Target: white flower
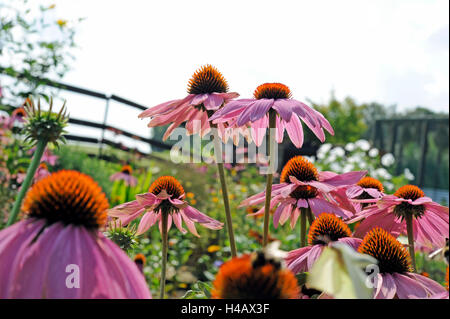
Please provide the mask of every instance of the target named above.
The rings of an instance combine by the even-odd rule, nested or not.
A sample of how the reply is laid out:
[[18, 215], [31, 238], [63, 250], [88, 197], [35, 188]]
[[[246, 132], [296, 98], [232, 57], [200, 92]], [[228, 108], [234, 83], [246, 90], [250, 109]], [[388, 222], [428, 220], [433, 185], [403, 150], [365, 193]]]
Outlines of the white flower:
[[354, 151], [355, 149], [356, 148], [354, 143], [348, 143], [347, 145], [346, 143], [345, 149], [350, 152]]
[[390, 166], [395, 163], [395, 159], [393, 155], [390, 153], [386, 153], [388, 154], [383, 155], [381, 159], [381, 162], [383, 166]]
[[341, 147], [338, 146], [338, 147], [333, 148], [330, 152], [330, 154], [334, 155], [338, 157], [343, 157], [345, 154], [345, 150]]
[[370, 148], [370, 143], [366, 140], [362, 139], [357, 141], [356, 140], [355, 144], [357, 147], [365, 151], [368, 151]]
[[313, 156], [303, 156], [303, 157], [312, 163], [316, 162], [315, 161], [315, 157]]
[[317, 152], [317, 156], [319, 159], [323, 159], [328, 151], [332, 148], [332, 144], [328, 143], [324, 143], [326, 144], [321, 145]]
[[410, 168], [405, 168], [404, 173], [405, 177], [409, 180], [414, 180], [415, 177], [414, 176], [410, 170], [408, 169]]
[[368, 153], [370, 157], [374, 158], [374, 157], [378, 156], [379, 152], [378, 149], [374, 148], [372, 148]]
[[385, 168], [379, 168], [374, 171], [375, 175], [384, 179], [389, 180], [393, 177], [392, 176]]
[[344, 172], [342, 173], [347, 173], [353, 171], [354, 169], [354, 165], [348, 163], [348, 164], [345, 165], [342, 170]]
[[341, 169], [342, 169], [341, 165], [336, 162], [333, 162], [330, 166], [331, 170], [337, 173], [341, 173]]
[[384, 182], [383, 184], [387, 190], [392, 191], [394, 188], [394, 184], [390, 182]]

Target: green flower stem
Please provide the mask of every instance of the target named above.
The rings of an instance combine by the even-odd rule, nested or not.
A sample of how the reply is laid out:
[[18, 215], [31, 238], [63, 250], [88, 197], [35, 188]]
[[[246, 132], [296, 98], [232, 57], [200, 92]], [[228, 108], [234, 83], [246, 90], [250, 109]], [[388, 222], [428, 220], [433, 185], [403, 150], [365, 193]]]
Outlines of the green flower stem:
[[168, 232], [167, 228], [168, 222], [168, 218], [169, 212], [165, 211], [162, 211], [161, 214], [162, 221], [161, 222], [162, 247], [162, 265], [161, 272], [160, 293], [160, 298], [164, 300], [165, 293], [166, 271], [167, 263], [168, 241]]
[[311, 226], [315, 219], [315, 217], [310, 208], [306, 209], [308, 210], [308, 217], [309, 225]]
[[217, 164], [220, 180], [222, 191], [223, 199], [226, 215], [226, 221], [230, 244], [232, 258], [236, 257], [237, 253], [235, 241], [233, 228], [230, 208], [228, 191], [226, 182], [225, 177], [224, 167], [223, 163], [217, 163]]
[[31, 185], [33, 178], [39, 165], [44, 151], [47, 144], [47, 140], [40, 139], [38, 142], [31, 162], [29, 168], [28, 166], [26, 177], [24, 181], [21, 186], [21, 188], [15, 202], [7, 223], [7, 227], [14, 223], [21, 208], [23, 200], [28, 190]]
[[306, 246], [306, 226], [307, 218], [309, 214], [309, 209], [305, 208], [301, 208], [300, 215], [300, 248]]
[[269, 170], [267, 177], [266, 183], [265, 206], [264, 217], [263, 240], [263, 244], [264, 248], [268, 243], [269, 231], [270, 203], [271, 199], [271, 194], [273, 178], [275, 158], [275, 134], [271, 134], [272, 129], [276, 129], [276, 112], [270, 110], [269, 115], [269, 128], [268, 132], [269, 152], [268, 151], [269, 159], [269, 164], [268, 168]]
[[409, 248], [409, 253], [410, 253], [413, 270], [414, 271], [416, 271], [415, 252], [414, 244], [413, 225], [413, 218], [412, 214], [405, 214], [405, 219], [407, 228], [407, 232]]
[[213, 128], [214, 136], [214, 141], [216, 162], [218, 170], [221, 186], [224, 205], [226, 218], [226, 222], [227, 228], [230, 244], [231, 254], [233, 258], [237, 256], [237, 252], [234, 235], [231, 213], [229, 201], [229, 196], [225, 176], [224, 164], [223, 166], [221, 155], [222, 157], [222, 151], [221, 142], [218, 135], [217, 129], [217, 125], [211, 124]]

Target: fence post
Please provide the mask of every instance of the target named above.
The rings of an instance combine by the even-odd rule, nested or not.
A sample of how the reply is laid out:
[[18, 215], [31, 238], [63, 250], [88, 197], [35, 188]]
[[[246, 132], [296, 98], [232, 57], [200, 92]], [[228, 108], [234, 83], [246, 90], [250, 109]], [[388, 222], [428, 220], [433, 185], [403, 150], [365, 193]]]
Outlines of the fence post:
[[109, 110], [109, 105], [111, 96], [107, 94], [106, 98], [106, 102], [104, 115], [103, 122], [102, 132], [100, 141], [98, 158], [101, 158], [102, 154], [103, 142], [105, 133], [105, 129], [107, 121], [107, 118]]
[[423, 124], [422, 125], [422, 130], [420, 138], [420, 148], [421, 150], [418, 168], [418, 172], [416, 182], [418, 186], [423, 187], [424, 179], [424, 173], [426, 161], [426, 157], [428, 144], [428, 142], [429, 120], [424, 120]]
[[390, 150], [391, 154], [392, 154], [395, 156], [396, 145], [397, 139], [398, 123], [397, 121], [393, 121], [391, 126], [392, 128], [392, 138]]

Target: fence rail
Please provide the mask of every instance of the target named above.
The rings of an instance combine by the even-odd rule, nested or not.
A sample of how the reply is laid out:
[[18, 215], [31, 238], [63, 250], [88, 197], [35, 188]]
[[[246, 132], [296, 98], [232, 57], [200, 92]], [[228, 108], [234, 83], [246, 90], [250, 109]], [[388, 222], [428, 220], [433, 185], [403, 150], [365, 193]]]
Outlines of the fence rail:
[[[75, 86], [68, 84], [39, 77], [29, 76], [19, 72], [14, 71], [9, 68], [0, 67], [0, 74], [6, 75], [14, 78], [37, 82], [44, 86], [52, 87], [58, 89], [100, 99], [105, 102], [105, 110], [102, 123], [73, 118], [69, 118], [69, 123], [76, 125], [99, 129], [101, 130], [101, 139], [70, 134], [66, 136], [67, 140], [75, 141], [99, 145], [98, 156], [105, 159], [109, 157], [102, 154], [104, 144], [119, 150], [136, 152], [141, 155], [150, 156], [150, 153], [142, 152], [136, 149], [131, 149], [125, 146], [121, 143], [117, 143], [105, 138], [105, 132], [110, 131], [118, 135], [124, 136], [133, 140], [147, 143], [150, 147], [154, 147], [165, 150], [169, 150], [172, 146], [163, 142], [151, 138], [143, 137], [107, 124], [109, 109], [109, 102], [112, 100], [132, 108], [145, 111], [147, 107], [127, 99], [114, 94], [110, 95], [100, 92]], [[15, 108], [12, 106], [7, 106], [11, 109]]]

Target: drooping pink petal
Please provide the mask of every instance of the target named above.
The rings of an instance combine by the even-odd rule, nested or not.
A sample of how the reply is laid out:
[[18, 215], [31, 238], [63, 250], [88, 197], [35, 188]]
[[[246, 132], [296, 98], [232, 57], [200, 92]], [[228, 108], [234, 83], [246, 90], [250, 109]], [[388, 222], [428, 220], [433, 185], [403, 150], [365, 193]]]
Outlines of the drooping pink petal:
[[302, 273], [303, 272], [308, 271], [307, 262], [309, 256], [310, 250], [311, 250], [313, 246], [306, 246], [308, 247], [304, 247], [288, 252], [288, 253], [287, 257], [285, 259], [286, 263], [286, 267], [291, 270], [294, 274]]
[[338, 241], [344, 243], [349, 246], [353, 248], [355, 251], [358, 250], [358, 249], [362, 242], [362, 239], [358, 238], [349, 237], [346, 237], [338, 239]]
[[150, 108], [142, 112], [138, 117], [139, 118], [144, 118], [153, 116], [157, 114], [163, 114], [169, 112], [177, 107], [193, 98], [193, 96], [189, 95], [183, 99], [172, 100], [158, 105]]
[[402, 223], [399, 218], [396, 217], [393, 213], [388, 210], [384, 210], [379, 213], [371, 215], [365, 218], [357, 228], [356, 228], [354, 236], [359, 238], [363, 238], [367, 232], [371, 230], [376, 227], [382, 228], [393, 235], [394, 237], [398, 237], [402, 231], [403, 227]]
[[196, 209], [188, 205], [188, 206], [183, 209], [183, 212], [185, 216], [194, 222], [198, 222], [199, 223], [203, 226], [207, 228], [214, 229], [220, 229], [223, 227], [223, 223], [220, 222], [202, 213]]
[[291, 120], [292, 114], [292, 110], [291, 103], [286, 99], [276, 99], [272, 107], [273, 109], [277, 111], [277, 112], [284, 121], [288, 122]]
[[268, 120], [267, 116], [265, 116], [261, 118], [252, 123], [251, 128], [251, 135], [253, 140], [258, 148], [262, 143], [263, 141], [267, 130], [268, 124]]
[[14, 279], [22, 270], [21, 261], [29, 246], [37, 235], [43, 228], [45, 224], [45, 220], [39, 220], [32, 218], [26, 220], [20, 221], [0, 231], [0, 283], [0, 299], [13, 298], [11, 294], [15, 286]]
[[337, 187], [355, 184], [363, 177], [367, 174], [367, 171], [352, 171], [354, 172], [350, 172], [337, 175], [326, 180], [323, 180], [322, 182], [332, 186]]
[[374, 298], [377, 299], [393, 299], [395, 296], [397, 291], [397, 287], [394, 279], [390, 274], [386, 273], [384, 274], [378, 274], [378, 277], [381, 282], [376, 284], [378, 285], [378, 286], [375, 292]]
[[276, 130], [275, 139], [278, 144], [280, 144], [283, 142], [284, 136], [284, 131], [286, 126], [286, 122], [279, 117], [276, 117]]
[[299, 217], [301, 212], [300, 209], [296, 208], [295, 208], [291, 215], [291, 219], [290, 224], [291, 229], [293, 229], [295, 226]]
[[145, 213], [141, 219], [137, 230], [137, 235], [140, 235], [144, 233], [157, 222], [160, 218], [160, 213], [157, 213], [153, 211], [152, 211]]
[[197, 231], [195, 226], [194, 222], [189, 219], [182, 210], [181, 212], [180, 210], [180, 215], [181, 215], [184, 221], [185, 222], [188, 229], [191, 233], [197, 237], [201, 237], [200, 236]]
[[310, 251], [309, 250], [309, 255], [307, 259], [307, 271], [311, 270], [314, 264], [320, 256], [323, 250], [324, 246], [320, 245], [313, 245]]
[[405, 275], [397, 273], [395, 273], [391, 276], [394, 278], [397, 288], [397, 295], [399, 299], [406, 299], [419, 298], [421, 299], [429, 297], [427, 291], [421, 283]]
[[429, 296], [435, 295], [436, 294], [440, 294], [446, 291], [446, 289], [441, 285], [435, 281], [422, 275], [414, 273], [408, 273], [408, 276], [422, 284], [428, 292]]
[[173, 221], [178, 230], [184, 234], [187, 233], [187, 229], [186, 231], [182, 226], [182, 218], [180, 214], [178, 213], [174, 213], [172, 214], [173, 218]]
[[286, 130], [292, 142], [297, 148], [301, 148], [303, 144], [303, 129], [300, 121], [298, 117], [297, 116], [293, 116], [290, 121], [286, 125]]
[[207, 110], [216, 110], [221, 106], [224, 101], [223, 97], [218, 94], [212, 93], [213, 94], [208, 94], [208, 97], [204, 100], [203, 104]]
[[323, 199], [319, 198], [310, 198], [312, 199], [308, 199], [308, 202], [310, 207], [313, 214], [317, 217], [322, 213], [326, 212], [327, 213], [332, 213], [340, 217], [344, 218], [348, 218], [350, 214], [346, 212], [338, 207]]

